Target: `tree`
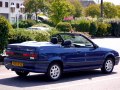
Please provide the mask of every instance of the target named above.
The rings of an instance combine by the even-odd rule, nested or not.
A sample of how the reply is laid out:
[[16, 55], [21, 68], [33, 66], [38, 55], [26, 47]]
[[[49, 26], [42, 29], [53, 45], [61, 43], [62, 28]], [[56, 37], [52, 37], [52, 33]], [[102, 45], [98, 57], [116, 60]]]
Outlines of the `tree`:
[[37, 20], [37, 14], [38, 10], [43, 11], [44, 11], [44, 7], [45, 5], [44, 4], [45, 0], [26, 0], [24, 1], [26, 12], [31, 13], [35, 13], [36, 17], [36, 22]]
[[117, 15], [120, 19], [120, 5], [118, 5], [116, 7], [117, 11]]
[[100, 9], [99, 5], [95, 4], [97, 5], [94, 4], [93, 4], [89, 5], [89, 6], [85, 8], [85, 16], [90, 16], [94, 18], [95, 16], [100, 17]]
[[12, 28], [11, 24], [4, 18], [6, 17], [0, 16], [0, 55], [2, 53], [8, 43], [8, 34], [9, 32]]
[[71, 3], [75, 8], [75, 12], [74, 17], [78, 17], [82, 16], [82, 9], [83, 9], [82, 5], [79, 0], [69, 0]]
[[104, 10], [104, 17], [107, 18], [113, 18], [117, 15], [117, 11], [116, 7], [113, 3], [107, 2], [106, 1], [103, 5], [104, 7], [103, 12]]
[[64, 19], [64, 17], [70, 16], [70, 15], [74, 14], [74, 7], [75, 6], [71, 5], [71, 3], [66, 0], [54, 0], [50, 2], [52, 3], [51, 4], [49, 9], [50, 11], [50, 17], [52, 21], [56, 24], [60, 22]]

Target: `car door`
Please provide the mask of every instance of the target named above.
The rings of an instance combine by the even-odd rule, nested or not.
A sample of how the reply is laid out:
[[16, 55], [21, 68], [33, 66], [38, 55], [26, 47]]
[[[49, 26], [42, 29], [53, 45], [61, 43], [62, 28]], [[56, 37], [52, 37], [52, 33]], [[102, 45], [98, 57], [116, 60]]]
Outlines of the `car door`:
[[[82, 66], [80, 63], [80, 68], [81, 66], [84, 67], [92, 67], [101, 65], [103, 62], [102, 58], [103, 60], [103, 54], [99, 51], [101, 50], [97, 50], [100, 48], [96, 48], [92, 42], [90, 40], [83, 36], [76, 36], [74, 43], [75, 44], [77, 49], [77, 54], [78, 52], [80, 56], [82, 52], [83, 53], [85, 54], [85, 64], [84, 62]], [[80, 58], [79, 59], [80, 61]]]
[[85, 63], [85, 52], [78, 52], [76, 48], [75, 47], [69, 48], [64, 47], [63, 51], [64, 50], [63, 56], [64, 64], [66, 69], [76, 68], [80, 68], [79, 67], [84, 65]]

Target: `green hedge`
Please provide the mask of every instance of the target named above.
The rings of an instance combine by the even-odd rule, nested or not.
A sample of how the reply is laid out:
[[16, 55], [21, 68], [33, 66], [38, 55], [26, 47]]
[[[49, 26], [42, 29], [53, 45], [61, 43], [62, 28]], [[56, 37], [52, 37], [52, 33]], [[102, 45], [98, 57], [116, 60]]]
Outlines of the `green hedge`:
[[[19, 21], [19, 28], [27, 28], [32, 26], [36, 24], [36, 21], [34, 20], [22, 20], [24, 21]], [[15, 23], [14, 25], [13, 23], [13, 28], [17, 28], [17, 23]]]
[[9, 22], [4, 18], [6, 17], [0, 16], [0, 55], [2, 53], [8, 42], [8, 33], [12, 28], [12, 27]]
[[120, 37], [120, 21], [112, 21], [110, 22], [111, 26], [111, 35], [113, 36]]
[[14, 43], [20, 43], [26, 41], [49, 41], [51, 35], [58, 33], [59, 31], [55, 29], [52, 30], [47, 32], [48, 31], [37, 31], [22, 29], [14, 29], [10, 31], [9, 34], [9, 40], [8, 38], [9, 44]]
[[58, 23], [56, 27], [59, 31], [64, 32], [68, 32], [73, 29], [72, 28], [72, 27], [70, 23], [66, 22], [61, 22], [59, 23]]
[[95, 35], [100, 37], [109, 35], [110, 25], [110, 24], [102, 22], [99, 22], [98, 24], [98, 28], [96, 33], [97, 34]]

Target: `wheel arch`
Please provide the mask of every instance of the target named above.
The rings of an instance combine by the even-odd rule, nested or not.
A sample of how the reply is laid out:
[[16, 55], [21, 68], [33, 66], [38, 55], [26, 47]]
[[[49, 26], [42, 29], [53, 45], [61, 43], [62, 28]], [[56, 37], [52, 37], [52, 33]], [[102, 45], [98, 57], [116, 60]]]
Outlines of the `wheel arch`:
[[49, 65], [48, 67], [52, 64], [56, 63], [60, 65], [63, 70], [63, 64], [62, 60], [52, 60]]
[[109, 54], [105, 57], [105, 61], [107, 58], [112, 58], [115, 66], [115, 58], [113, 54]]

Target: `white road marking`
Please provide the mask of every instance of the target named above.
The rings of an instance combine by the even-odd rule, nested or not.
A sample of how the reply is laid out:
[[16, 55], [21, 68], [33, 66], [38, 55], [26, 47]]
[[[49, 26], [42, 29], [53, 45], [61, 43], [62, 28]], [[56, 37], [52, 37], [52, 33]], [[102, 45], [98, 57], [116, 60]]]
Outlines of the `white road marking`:
[[14, 73], [3, 73], [5, 74], [0, 74], [0, 76], [10, 75], [14, 75]]
[[46, 90], [55, 90], [65, 88], [66, 88], [70, 87], [68, 88], [73, 87], [82, 85], [94, 83], [101, 82], [109, 80], [120, 79], [120, 77], [113, 77], [115, 78], [110, 78], [99, 80], [94, 81], [90, 81], [83, 83], [75, 84], [62, 86], [57, 87], [53, 88], [45, 89]]

